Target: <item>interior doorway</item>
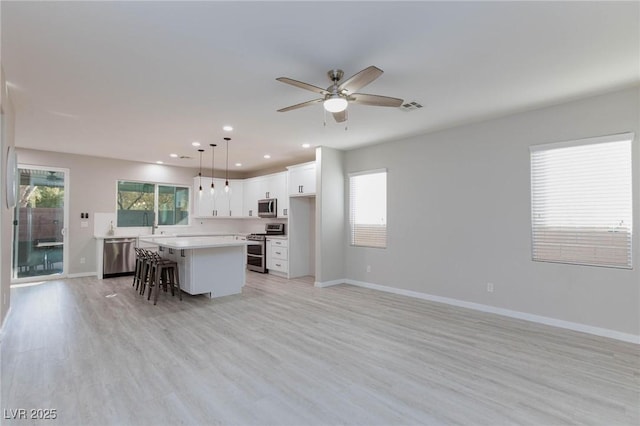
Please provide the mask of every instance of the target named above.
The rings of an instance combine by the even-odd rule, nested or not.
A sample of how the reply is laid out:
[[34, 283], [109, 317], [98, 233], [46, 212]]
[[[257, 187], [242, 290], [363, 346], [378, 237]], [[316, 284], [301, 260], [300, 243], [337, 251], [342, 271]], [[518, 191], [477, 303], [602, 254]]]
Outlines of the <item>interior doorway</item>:
[[34, 166], [18, 165], [18, 196], [14, 214], [13, 251], [13, 260], [12, 277], [14, 282], [30, 281], [34, 279], [41, 279], [51, 276], [67, 274], [66, 225], [68, 221], [68, 169]]

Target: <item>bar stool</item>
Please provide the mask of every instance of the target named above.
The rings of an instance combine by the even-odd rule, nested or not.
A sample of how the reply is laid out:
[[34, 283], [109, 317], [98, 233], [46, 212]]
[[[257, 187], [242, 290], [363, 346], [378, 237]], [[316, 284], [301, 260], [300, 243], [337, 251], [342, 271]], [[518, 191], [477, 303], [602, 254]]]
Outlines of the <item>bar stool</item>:
[[136, 247], [134, 247], [135, 252], [136, 256], [135, 262], [135, 266], [133, 278], [132, 287], [135, 286], [136, 290], [138, 290], [140, 283], [142, 272], [143, 261], [141, 249]]
[[153, 282], [155, 276], [154, 255], [155, 253], [149, 250], [140, 248], [138, 251], [140, 254], [140, 273], [138, 281], [137, 280], [136, 290], [138, 290], [140, 295], [144, 295], [146, 287], [149, 283]]
[[163, 258], [157, 253], [151, 253], [152, 258], [151, 263], [152, 272], [149, 282], [148, 301], [155, 286], [154, 305], [156, 305], [161, 287], [167, 292], [170, 285], [172, 297], [175, 293], [176, 288], [181, 301], [182, 299], [177, 262]]

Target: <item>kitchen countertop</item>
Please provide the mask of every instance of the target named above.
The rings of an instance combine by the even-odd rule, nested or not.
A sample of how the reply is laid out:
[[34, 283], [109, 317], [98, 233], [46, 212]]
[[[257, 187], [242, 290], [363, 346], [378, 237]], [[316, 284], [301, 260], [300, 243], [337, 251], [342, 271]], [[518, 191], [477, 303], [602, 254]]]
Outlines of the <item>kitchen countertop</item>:
[[239, 236], [244, 237], [248, 234], [240, 233], [221, 233], [211, 232], [193, 233], [185, 232], [185, 233], [143, 234], [136, 233], [126, 234], [127, 233], [122, 234], [118, 233], [114, 235], [94, 235], [94, 238], [100, 240], [104, 239], [121, 238], [164, 238], [187, 237], [202, 237], [209, 236], [213, 237], [234, 236]]
[[140, 241], [174, 249], [192, 249], [211, 248], [222, 247], [243, 246], [256, 243], [240, 239], [217, 236], [203, 236], [181, 237], [166, 237], [146, 236], [144, 237], [140, 237]]
[[274, 239], [287, 240], [288, 238], [288, 236], [286, 235], [268, 235], [267, 234], [266, 239]]

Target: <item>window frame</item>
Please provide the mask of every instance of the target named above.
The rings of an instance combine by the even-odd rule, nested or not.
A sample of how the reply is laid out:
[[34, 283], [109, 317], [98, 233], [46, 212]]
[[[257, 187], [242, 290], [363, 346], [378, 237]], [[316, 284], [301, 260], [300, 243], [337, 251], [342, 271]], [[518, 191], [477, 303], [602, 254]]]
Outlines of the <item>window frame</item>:
[[[377, 169], [374, 169], [348, 173], [348, 177], [347, 181], [348, 187], [348, 204], [349, 228], [348, 232], [349, 244], [352, 247], [380, 249], [386, 249], [388, 246], [388, 168], [381, 168]], [[384, 208], [385, 212], [384, 216], [385, 220], [384, 227], [384, 245], [364, 244], [356, 244], [355, 239], [354, 219], [353, 215], [355, 214], [353, 203], [354, 199], [354, 195], [352, 193], [352, 178], [356, 177], [360, 177], [368, 175], [383, 174], [384, 174], [385, 190], [385, 204]]]
[[[546, 144], [534, 145], [529, 147], [530, 155], [529, 159], [530, 171], [530, 203], [531, 259], [536, 262], [569, 264], [573, 265], [601, 267], [620, 269], [633, 269], [634, 246], [633, 242], [634, 236], [634, 149], [635, 136], [633, 132], [622, 133]], [[629, 181], [625, 183], [624, 189], [629, 189], [629, 199], [623, 198], [626, 206], [629, 210], [629, 225], [618, 228], [611, 225], [592, 224], [581, 226], [558, 223], [546, 225], [550, 233], [544, 241], [543, 236], [545, 225], [541, 225], [537, 214], [548, 209], [543, 200], [534, 197], [553, 196], [547, 192], [539, 193], [536, 189], [536, 178], [541, 179], [543, 172], [538, 173], [533, 158], [541, 153], [558, 149], [583, 147], [611, 143], [622, 143], [627, 141], [629, 145], [629, 158], [624, 157], [625, 167], [629, 167]], [[550, 245], [549, 238], [561, 238], [557, 244], [560, 253], [554, 256], [544, 252], [544, 244]], [[606, 250], [618, 250], [624, 246], [626, 254], [626, 265], [617, 260], [621, 255], [607, 255]], [[594, 240], [600, 239], [604, 236], [603, 228], [612, 228], [606, 232], [614, 233], [607, 236], [610, 241], [610, 247]], [[566, 211], [554, 210], [555, 214], [571, 213], [572, 209], [568, 207]], [[562, 254], [562, 249], [575, 250], [572, 255]], [[572, 176], [557, 183], [571, 184]], [[580, 237], [594, 239], [588, 244], [579, 239]], [[613, 240], [620, 240], [624, 238], [627, 243], [623, 245]], [[606, 205], [607, 198], [600, 198], [599, 201], [604, 200]], [[570, 232], [562, 228], [570, 228]], [[615, 233], [621, 233], [616, 238]], [[599, 166], [594, 166], [595, 171]], [[585, 167], [584, 163], [579, 165]], [[575, 238], [574, 242], [569, 240]], [[589, 250], [593, 253], [587, 254]], [[584, 168], [578, 171], [583, 172]]]
[[[190, 210], [192, 205], [192, 189], [189, 185], [158, 182], [153, 182], [129, 179], [118, 179], [116, 182], [116, 201], [115, 205], [116, 215], [116, 226], [125, 228], [144, 227], [149, 227], [154, 225], [154, 222], [158, 228], [162, 227], [177, 226], [190, 226], [192, 215]], [[152, 185], [153, 189], [152, 193], [154, 198], [153, 209], [153, 216], [149, 225], [123, 225], [119, 223], [118, 206], [118, 195], [121, 182]], [[186, 209], [187, 215], [187, 224], [159, 224], [160, 209], [160, 187], [174, 187], [174, 195], [176, 189], [182, 189], [187, 191], [187, 197], [186, 195], [187, 205]], [[175, 208], [174, 210], [174, 222], [175, 220]]]

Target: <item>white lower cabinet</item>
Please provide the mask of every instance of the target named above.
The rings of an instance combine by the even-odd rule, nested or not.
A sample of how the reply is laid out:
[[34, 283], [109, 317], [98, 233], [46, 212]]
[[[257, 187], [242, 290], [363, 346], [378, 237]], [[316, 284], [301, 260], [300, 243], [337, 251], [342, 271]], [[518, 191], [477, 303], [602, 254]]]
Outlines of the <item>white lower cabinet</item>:
[[288, 251], [288, 241], [285, 239], [273, 239], [267, 238], [267, 267], [270, 273], [281, 276], [288, 277], [289, 270]]

